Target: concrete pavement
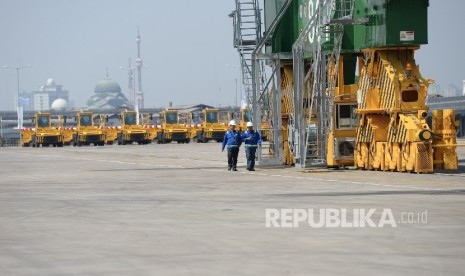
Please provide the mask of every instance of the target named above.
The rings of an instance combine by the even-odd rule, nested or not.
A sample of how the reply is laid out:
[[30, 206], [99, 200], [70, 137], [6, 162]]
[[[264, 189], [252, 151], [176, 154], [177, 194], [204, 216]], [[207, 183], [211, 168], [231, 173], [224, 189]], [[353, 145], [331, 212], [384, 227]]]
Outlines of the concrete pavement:
[[[277, 167], [259, 168], [253, 173], [245, 170], [245, 153], [241, 150], [239, 172], [227, 172], [226, 159], [218, 144], [174, 144], [164, 145], [45, 148], [0, 148], [0, 275], [341, 275], [463, 275], [462, 263], [465, 258], [465, 174], [447, 172], [429, 175], [341, 170], [305, 170]], [[311, 227], [306, 222], [290, 228], [266, 227], [266, 209], [281, 210], [348, 210], [350, 220], [355, 216], [350, 211], [376, 209], [373, 221], [379, 222], [382, 210], [391, 209], [397, 227]], [[427, 221], [404, 221], [409, 215], [416, 216], [427, 212]], [[461, 169], [465, 168], [465, 152], [460, 149]]]

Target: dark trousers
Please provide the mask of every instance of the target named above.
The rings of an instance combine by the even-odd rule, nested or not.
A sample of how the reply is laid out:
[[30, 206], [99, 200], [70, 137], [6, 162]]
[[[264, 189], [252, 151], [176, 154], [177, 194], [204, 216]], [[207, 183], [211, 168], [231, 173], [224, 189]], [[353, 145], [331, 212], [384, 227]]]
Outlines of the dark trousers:
[[239, 147], [229, 147], [227, 148], [228, 156], [228, 167], [231, 168], [236, 168], [237, 164], [238, 155], [239, 151]]
[[256, 152], [257, 148], [255, 147], [246, 147], [245, 150], [246, 151], [247, 167], [249, 169], [253, 169], [255, 164]]

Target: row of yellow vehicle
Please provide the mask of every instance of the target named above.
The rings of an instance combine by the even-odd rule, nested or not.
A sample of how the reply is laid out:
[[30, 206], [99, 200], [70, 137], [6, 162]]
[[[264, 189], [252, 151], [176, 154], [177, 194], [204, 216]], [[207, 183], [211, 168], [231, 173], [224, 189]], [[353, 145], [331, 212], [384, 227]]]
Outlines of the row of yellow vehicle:
[[[146, 131], [142, 126], [132, 126], [129, 118], [137, 116], [135, 112], [127, 111], [123, 111], [120, 116], [124, 119], [121, 127], [106, 127], [104, 123], [108, 120], [104, 115], [99, 115], [101, 124], [97, 125], [94, 120], [94, 113], [90, 112], [78, 112], [76, 115], [76, 127], [64, 127], [65, 120], [63, 116], [56, 118], [50, 113], [36, 113], [33, 120], [34, 128], [25, 128], [20, 131], [21, 139], [21, 145], [24, 147], [33, 147], [48, 146], [61, 147], [65, 145], [81, 146], [86, 145], [102, 146], [106, 144], [112, 144], [116, 141], [120, 144], [125, 144], [130, 142], [148, 143], [152, 141], [145, 135]], [[139, 135], [133, 135], [141, 132], [140, 129], [144, 133], [142, 141]], [[51, 124], [53, 120], [56, 124]]]
[[[192, 139], [198, 143], [206, 143], [210, 141], [222, 142], [224, 136], [228, 128], [226, 123], [221, 122], [219, 109], [215, 109], [207, 108], [202, 111], [199, 125], [194, 123], [191, 115], [185, 118], [184, 123], [180, 123], [180, 115], [177, 109], [166, 109], [161, 112], [161, 117], [162, 123], [157, 133], [157, 143], [162, 144], [169, 143], [173, 141], [180, 143], [189, 143]], [[246, 123], [250, 121], [250, 113], [248, 109], [241, 109], [240, 116], [240, 130], [245, 132], [246, 126], [245, 128]], [[266, 141], [269, 136], [269, 125], [265, 123], [262, 126], [262, 135]], [[229, 113], [227, 120], [233, 119]]]
[[[26, 147], [30, 146], [34, 147], [47, 146], [61, 147], [65, 145], [81, 146], [86, 145], [102, 146], [108, 144], [126, 145], [135, 143], [140, 144], [148, 144], [156, 139], [159, 144], [170, 143], [174, 141], [180, 143], [188, 143], [193, 140], [199, 143], [205, 143], [212, 141], [221, 142], [228, 128], [227, 124], [220, 121], [220, 110], [207, 108], [200, 113], [199, 123], [194, 122], [191, 114], [184, 117], [175, 109], [165, 109], [160, 114], [161, 125], [151, 125], [153, 118], [150, 113], [138, 114], [134, 111], [124, 111], [119, 115], [121, 126], [107, 126], [108, 116], [86, 112], [77, 112], [75, 117], [76, 127], [65, 127], [66, 120], [65, 116], [54, 116], [49, 113], [36, 113], [33, 120], [34, 128], [22, 129], [20, 133], [22, 146]], [[250, 112], [246, 109], [242, 109], [240, 117], [240, 129], [245, 130], [245, 123], [250, 120]], [[266, 141], [266, 128], [261, 131]]]
[[[220, 111], [217, 109], [205, 108], [201, 113], [199, 118], [200, 123], [195, 123], [190, 113], [184, 121], [184, 123], [180, 123], [180, 115], [178, 111], [174, 109], [167, 109], [162, 111], [161, 116], [162, 124], [157, 134], [157, 142], [160, 144], [169, 143], [173, 141], [180, 143], [189, 143], [192, 139], [198, 143], [206, 143], [210, 141], [222, 142], [225, 134], [228, 129], [228, 125], [220, 120]], [[229, 120], [230, 118], [225, 119]]]
[[[240, 116], [239, 131], [244, 131], [248, 128], [246, 126], [247, 122], [253, 121], [251, 119], [250, 109], [246, 108], [242, 108], [240, 111]], [[270, 137], [271, 133], [271, 129], [270, 125], [267, 120], [262, 120], [261, 127], [261, 137], [262, 141], [267, 141]]]

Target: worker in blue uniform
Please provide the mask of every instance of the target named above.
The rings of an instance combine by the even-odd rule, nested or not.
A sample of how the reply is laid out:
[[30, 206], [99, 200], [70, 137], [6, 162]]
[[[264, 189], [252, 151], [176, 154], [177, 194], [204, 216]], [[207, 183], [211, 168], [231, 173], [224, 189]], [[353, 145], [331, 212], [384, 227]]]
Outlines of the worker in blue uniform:
[[230, 170], [237, 171], [237, 161], [238, 157], [239, 149], [242, 143], [242, 139], [241, 135], [239, 131], [236, 131], [236, 124], [234, 120], [231, 120], [229, 124], [229, 129], [225, 134], [222, 145], [222, 151], [224, 151], [225, 147], [227, 147], [228, 159], [228, 168], [229, 172]]
[[253, 125], [252, 122], [247, 122], [246, 126], [247, 130], [243, 133], [242, 138], [243, 143], [244, 141], [246, 154], [247, 162], [247, 170], [251, 171], [255, 171], [254, 167], [255, 165], [255, 161], [257, 148], [261, 146], [262, 143], [261, 138], [259, 133], [253, 129]]

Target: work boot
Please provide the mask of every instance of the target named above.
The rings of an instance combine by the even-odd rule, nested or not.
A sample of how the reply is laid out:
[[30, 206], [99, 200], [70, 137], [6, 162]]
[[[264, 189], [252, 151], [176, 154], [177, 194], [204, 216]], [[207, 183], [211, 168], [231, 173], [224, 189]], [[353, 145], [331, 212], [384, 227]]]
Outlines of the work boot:
[[255, 171], [255, 169], [254, 168], [250, 168], [249, 171]]
[[228, 169], [228, 171], [231, 171], [232, 167], [229, 166]]
[[232, 167], [234, 168], [231, 170], [236, 171], [237, 171], [237, 168], [236, 167]]

